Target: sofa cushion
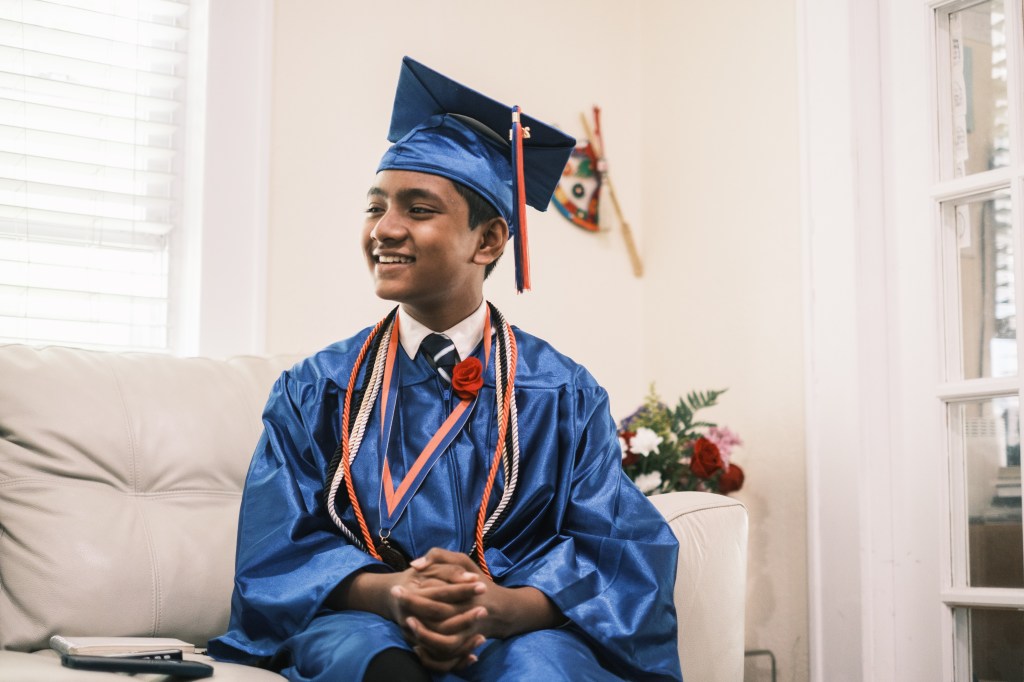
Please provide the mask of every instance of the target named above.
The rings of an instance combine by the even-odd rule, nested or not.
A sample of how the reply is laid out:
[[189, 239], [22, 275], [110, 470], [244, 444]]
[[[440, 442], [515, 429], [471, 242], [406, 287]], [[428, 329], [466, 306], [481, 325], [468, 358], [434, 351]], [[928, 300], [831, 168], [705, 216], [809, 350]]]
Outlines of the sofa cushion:
[[47, 647], [50, 635], [175, 636], [201, 645], [226, 627], [230, 602], [237, 514], [245, 472], [261, 430], [259, 416], [272, 382], [295, 358], [238, 358], [227, 361], [127, 353], [112, 354], [54, 347], [38, 349], [13, 344], [0, 350], [0, 648], [28, 651]]

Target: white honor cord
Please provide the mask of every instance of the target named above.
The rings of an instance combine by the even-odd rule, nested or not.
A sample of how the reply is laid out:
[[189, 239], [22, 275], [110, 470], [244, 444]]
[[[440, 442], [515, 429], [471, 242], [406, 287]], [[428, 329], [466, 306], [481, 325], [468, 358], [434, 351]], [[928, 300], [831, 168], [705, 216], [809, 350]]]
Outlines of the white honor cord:
[[[365, 395], [360, 403], [350, 441], [349, 464], [354, 460], [363, 439], [370, 412], [381, 387], [388, 345], [392, 328], [390, 324], [382, 334], [369, 383], [370, 391]], [[347, 538], [357, 546], [365, 550], [364, 541], [349, 530], [338, 515], [335, 502], [337, 493], [344, 479], [344, 467], [339, 464], [336, 470], [328, 492], [327, 506], [331, 519]]]
[[[518, 420], [515, 395], [513, 390], [510, 402], [509, 416], [512, 439], [511, 463], [504, 443], [502, 444], [503, 452], [503, 470], [505, 477], [505, 485], [500, 501], [484, 525], [483, 532], [485, 537], [510, 503], [516, 487], [518, 476], [519, 456]], [[504, 388], [506, 377], [502, 376], [500, 361], [495, 365], [495, 377], [497, 412], [500, 416], [503, 405]], [[499, 312], [498, 317], [498, 326], [501, 331], [503, 339], [504, 356], [507, 364], [510, 359], [508, 350], [511, 346], [510, 328]]]

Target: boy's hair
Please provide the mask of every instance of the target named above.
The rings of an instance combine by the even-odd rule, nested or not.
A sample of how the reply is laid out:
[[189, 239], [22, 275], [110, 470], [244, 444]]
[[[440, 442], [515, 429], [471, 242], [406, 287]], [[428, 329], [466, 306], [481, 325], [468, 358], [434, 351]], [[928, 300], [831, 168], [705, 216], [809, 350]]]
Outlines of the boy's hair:
[[[468, 207], [468, 219], [470, 230], [475, 229], [482, 223], [501, 217], [496, 209], [476, 191], [456, 181], [451, 181], [459, 195], [463, 197]], [[490, 275], [500, 259], [500, 256], [484, 268], [485, 279]]]

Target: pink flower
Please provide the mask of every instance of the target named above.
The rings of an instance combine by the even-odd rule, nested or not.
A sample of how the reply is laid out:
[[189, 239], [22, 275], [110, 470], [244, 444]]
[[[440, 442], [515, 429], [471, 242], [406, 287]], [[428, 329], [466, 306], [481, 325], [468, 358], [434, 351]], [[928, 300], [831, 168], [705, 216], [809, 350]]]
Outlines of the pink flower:
[[709, 440], [717, 446], [726, 469], [729, 467], [730, 457], [731, 452], [734, 447], [743, 444], [741, 438], [735, 433], [726, 427], [719, 427], [715, 426], [709, 428], [705, 436]]

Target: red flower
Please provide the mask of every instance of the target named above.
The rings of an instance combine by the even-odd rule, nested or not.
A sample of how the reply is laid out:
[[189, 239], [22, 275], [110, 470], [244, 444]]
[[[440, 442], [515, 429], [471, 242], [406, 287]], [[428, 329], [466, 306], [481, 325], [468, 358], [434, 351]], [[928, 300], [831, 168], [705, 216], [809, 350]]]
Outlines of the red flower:
[[618, 436], [626, 442], [626, 451], [625, 455], [622, 459], [622, 464], [624, 468], [635, 463], [639, 458], [638, 454], [633, 453], [630, 447], [631, 441], [636, 431], [621, 431]]
[[718, 447], [712, 442], [705, 437], [701, 437], [694, 443], [693, 454], [690, 465], [691, 471], [697, 476], [701, 478], [709, 478], [724, 466]]
[[724, 472], [719, 479], [719, 489], [722, 494], [727, 494], [739, 490], [743, 485], [745, 478], [743, 470], [737, 464], [730, 464], [729, 468]]
[[469, 400], [475, 398], [483, 383], [483, 368], [480, 360], [475, 357], [470, 357], [460, 362], [454, 367], [452, 375], [452, 387], [455, 393], [460, 399]]

